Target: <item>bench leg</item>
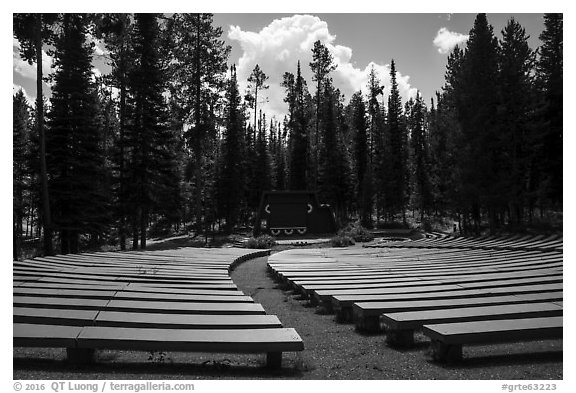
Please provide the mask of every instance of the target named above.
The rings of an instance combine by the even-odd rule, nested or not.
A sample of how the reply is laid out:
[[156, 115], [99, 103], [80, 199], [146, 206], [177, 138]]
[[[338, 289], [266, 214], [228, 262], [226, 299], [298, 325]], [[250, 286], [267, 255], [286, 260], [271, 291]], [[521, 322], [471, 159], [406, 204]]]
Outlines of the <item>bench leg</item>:
[[414, 346], [414, 330], [402, 330], [386, 329], [386, 343], [391, 346], [401, 348], [406, 348]]
[[350, 307], [340, 307], [336, 312], [336, 320], [339, 322], [351, 322], [352, 320], [352, 308]]
[[320, 300], [318, 304], [319, 304], [320, 307], [324, 309], [324, 310], [327, 314], [331, 314], [335, 312], [334, 311], [332, 303], [330, 299], [326, 299], [328, 300]]
[[95, 349], [85, 348], [67, 348], [67, 361], [71, 363], [78, 364], [88, 364], [94, 362], [95, 353]]
[[432, 352], [432, 356], [434, 360], [443, 363], [456, 363], [462, 360], [463, 357], [462, 352], [462, 345], [456, 344], [457, 345], [443, 343], [437, 340], [433, 340], [431, 344]]
[[281, 368], [282, 356], [282, 352], [269, 352], [267, 353], [266, 362], [266, 367], [269, 369], [279, 369]]
[[378, 317], [370, 316], [368, 317], [358, 318], [356, 321], [356, 328], [359, 332], [370, 333], [377, 333], [381, 331]]

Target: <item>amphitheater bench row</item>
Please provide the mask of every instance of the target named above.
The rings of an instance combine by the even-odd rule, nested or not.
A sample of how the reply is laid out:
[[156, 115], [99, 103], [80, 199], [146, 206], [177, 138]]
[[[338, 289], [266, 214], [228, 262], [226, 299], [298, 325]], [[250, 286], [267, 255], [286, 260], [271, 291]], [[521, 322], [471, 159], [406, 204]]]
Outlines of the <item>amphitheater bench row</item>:
[[506, 320], [536, 318], [558, 317], [563, 315], [562, 303], [530, 303], [528, 304], [518, 304], [463, 308], [444, 309], [423, 311], [413, 311], [383, 314], [380, 318], [381, 329], [386, 332], [386, 340], [389, 345], [399, 347], [408, 347], [414, 344], [414, 331], [420, 329], [425, 325], [449, 324], [469, 322]]
[[446, 363], [454, 363], [462, 360], [462, 345], [477, 345], [555, 339], [563, 339], [563, 319], [560, 315], [556, 317], [481, 321], [427, 325], [423, 326], [423, 333], [431, 338], [432, 356], [434, 360]]
[[282, 352], [295, 352], [304, 350], [302, 340], [293, 328], [249, 329], [162, 329], [140, 328], [94, 327], [24, 324], [14, 323], [13, 344], [16, 347], [66, 348], [68, 361], [75, 363], [91, 363], [94, 359], [95, 349], [106, 349], [148, 351], [206, 352], [225, 353], [266, 353], [267, 357], [266, 366], [270, 368], [281, 368]]
[[[149, 254], [145, 256], [115, 253], [50, 257], [38, 261], [14, 262], [13, 305], [13, 346], [21, 347], [66, 348], [68, 360], [75, 363], [88, 363], [94, 360], [95, 351], [101, 349], [118, 349], [142, 351], [214, 352], [219, 353], [266, 353], [268, 368], [281, 368], [282, 353], [302, 351], [304, 347], [301, 339], [294, 329], [283, 327], [276, 315], [267, 315], [263, 307], [237, 289], [229, 276], [229, 271], [240, 261], [269, 254], [266, 250], [254, 252], [204, 253], [192, 257]], [[226, 263], [227, 258], [234, 258], [234, 262]]]

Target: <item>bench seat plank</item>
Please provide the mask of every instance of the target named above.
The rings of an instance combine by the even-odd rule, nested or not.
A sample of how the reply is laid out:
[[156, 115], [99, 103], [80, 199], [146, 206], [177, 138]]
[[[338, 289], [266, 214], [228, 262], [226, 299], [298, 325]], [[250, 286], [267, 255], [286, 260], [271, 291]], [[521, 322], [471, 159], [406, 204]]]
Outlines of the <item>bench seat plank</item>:
[[523, 283], [519, 280], [528, 280], [525, 282], [543, 282], [555, 280], [562, 280], [563, 274], [557, 270], [551, 270], [542, 272], [537, 271], [533, 273], [527, 272], [508, 274], [488, 274], [479, 276], [475, 275], [470, 276], [466, 275], [460, 276], [438, 277], [432, 280], [424, 279], [409, 278], [405, 280], [399, 279], [373, 279], [353, 281], [340, 280], [311, 282], [303, 281], [295, 281], [294, 285], [301, 286], [307, 290], [337, 289], [341, 290], [350, 289], [375, 288], [384, 287], [430, 285], [437, 285], [456, 284], [461, 285], [465, 283], [478, 283], [489, 282], [507, 284], [516, 282]]
[[197, 283], [193, 284], [170, 284], [169, 286], [160, 284], [156, 284], [152, 282], [146, 283], [135, 283], [123, 282], [108, 280], [93, 280], [75, 279], [52, 277], [40, 277], [38, 282], [60, 284], [65, 287], [70, 284], [77, 285], [105, 285], [103, 286], [118, 285], [142, 288], [156, 288], [160, 289], [164, 288], [179, 289], [220, 289], [237, 290], [236, 286], [233, 282], [227, 283], [211, 283], [201, 284]]
[[110, 300], [98, 299], [89, 299], [67, 298], [46, 297], [30, 296], [13, 296], [13, 306], [16, 307], [50, 308], [59, 309], [86, 310], [100, 310], [106, 307]]
[[466, 289], [450, 291], [434, 291], [430, 290], [425, 292], [411, 292], [407, 291], [394, 293], [393, 290], [385, 293], [350, 295], [331, 295], [327, 292], [324, 296], [332, 296], [334, 300], [342, 304], [349, 303], [377, 301], [411, 300], [429, 300], [446, 298], [459, 298], [483, 296], [489, 296], [499, 294], [522, 294], [557, 291], [562, 291], [563, 287], [563, 283], [519, 286], [502, 287], [479, 289]]
[[24, 296], [57, 297], [83, 299], [105, 299], [109, 300], [113, 299], [124, 300], [145, 300], [175, 302], [218, 302], [229, 303], [233, 302], [252, 303], [254, 302], [252, 298], [248, 296], [225, 296], [210, 294], [186, 294], [164, 293], [145, 292], [123, 291], [109, 291], [65, 289], [27, 288], [18, 287], [13, 289], [14, 296]]
[[136, 312], [168, 313], [193, 314], [265, 314], [264, 310], [260, 304], [252, 303], [222, 303], [180, 302], [142, 301], [87, 299], [23, 296], [14, 296], [13, 301], [13, 305], [17, 307], [44, 308], [81, 310], [98, 310]]
[[294, 329], [290, 328], [256, 329], [236, 329], [198, 330], [186, 329], [178, 330], [166, 329], [115, 328], [110, 327], [85, 327], [80, 333], [77, 340], [78, 348], [112, 349], [147, 350], [186, 351], [197, 352], [248, 353], [260, 353], [302, 351], [304, 347], [301, 339]]
[[487, 344], [552, 339], [561, 339], [563, 335], [563, 317], [557, 317], [478, 321], [423, 325], [423, 333], [431, 338], [432, 356], [434, 360], [446, 363], [454, 363], [462, 360], [462, 345], [469, 345]]
[[103, 290], [99, 291], [93, 290], [63, 289], [30, 288], [25, 288], [19, 287], [13, 289], [13, 296], [38, 297], [62, 297], [67, 298], [90, 299], [112, 299], [117, 292], [115, 291]]
[[553, 302], [561, 302], [563, 297], [563, 292], [547, 292], [543, 293], [504, 296], [494, 296], [475, 298], [430, 300], [420, 301], [400, 301], [378, 302], [362, 302], [354, 303], [352, 307], [353, 317], [356, 327], [360, 331], [376, 332], [380, 330], [379, 316], [384, 313], [446, 309], [470, 307], [476, 307], [491, 306], [509, 304]]
[[489, 320], [511, 319], [534, 318], [539, 318], [555, 316], [561, 316], [563, 313], [563, 307], [552, 303], [531, 303], [525, 304], [520, 304], [489, 306], [466, 308], [441, 309], [425, 311], [413, 311], [394, 313], [387, 313], [380, 316], [380, 321], [390, 329], [399, 330], [412, 330], [417, 329], [424, 325], [474, 321]]
[[481, 306], [488, 305], [513, 304], [531, 302], [548, 302], [561, 301], [563, 298], [563, 292], [544, 292], [546, 293], [502, 296], [495, 296], [476, 298], [454, 299], [419, 301], [402, 301], [380, 302], [358, 302], [353, 305], [355, 315], [362, 316], [379, 316], [380, 314], [393, 312], [433, 310], [437, 309], [450, 308], [468, 307], [477, 305]]
[[13, 323], [13, 343], [14, 347], [46, 347], [69, 348], [76, 346], [76, 339], [84, 328], [76, 326], [63, 326], [47, 325], [25, 324], [21, 324]]
[[121, 291], [114, 294], [114, 299], [123, 300], [146, 300], [155, 301], [178, 302], [198, 302], [221, 303], [254, 303], [254, 300], [248, 296], [226, 296], [201, 294], [191, 295], [184, 295], [169, 293], [135, 292]]
[[74, 326], [94, 326], [171, 329], [243, 329], [276, 328], [283, 326], [277, 317], [273, 315], [209, 315], [193, 314], [189, 315], [175, 314], [141, 313], [60, 309], [50, 309], [15, 307], [13, 311], [13, 323], [26, 324]]
[[283, 326], [275, 315], [205, 315], [157, 314], [102, 311], [97, 316], [95, 322], [95, 326], [118, 327], [145, 328], [176, 329], [247, 329], [270, 328], [278, 328]]
[[28, 307], [13, 307], [13, 323], [26, 324], [55, 325], [80, 326], [88, 326], [93, 324], [99, 312], [96, 310], [82, 310], [60, 309], [32, 308]]
[[143, 301], [111, 300], [105, 307], [105, 311], [136, 312], [167, 313], [188, 314], [215, 314], [230, 315], [253, 314], [265, 314], [265, 311], [261, 305], [256, 303], [195, 303], [189, 302], [185, 303], [177, 302]]
[[441, 324], [423, 325], [423, 333], [432, 339], [447, 344], [485, 344], [545, 339], [551, 339], [562, 338], [563, 334], [563, 316], [556, 317], [517, 319], [507, 320], [464, 322]]

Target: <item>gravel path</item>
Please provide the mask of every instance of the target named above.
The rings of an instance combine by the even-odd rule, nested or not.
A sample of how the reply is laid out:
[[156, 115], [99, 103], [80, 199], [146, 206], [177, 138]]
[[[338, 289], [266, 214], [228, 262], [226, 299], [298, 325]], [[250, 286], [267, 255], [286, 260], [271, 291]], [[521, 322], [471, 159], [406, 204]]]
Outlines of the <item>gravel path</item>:
[[353, 324], [342, 324], [335, 322], [333, 315], [320, 315], [312, 308], [305, 306], [306, 302], [299, 300], [289, 291], [281, 290], [267, 273], [266, 258], [257, 258], [239, 265], [231, 276], [239, 288], [263, 306], [268, 314], [276, 314], [285, 326], [295, 328], [304, 341], [305, 349], [302, 353], [286, 353], [283, 360], [284, 372], [274, 376], [278, 378], [325, 379], [439, 379], [447, 380], [462, 379], [562, 379], [562, 340], [464, 348], [464, 357], [470, 357], [458, 366], [441, 366], [429, 361], [427, 337], [416, 334], [417, 345], [415, 349], [400, 351], [389, 348], [384, 344], [384, 335], [367, 336], [356, 333]]

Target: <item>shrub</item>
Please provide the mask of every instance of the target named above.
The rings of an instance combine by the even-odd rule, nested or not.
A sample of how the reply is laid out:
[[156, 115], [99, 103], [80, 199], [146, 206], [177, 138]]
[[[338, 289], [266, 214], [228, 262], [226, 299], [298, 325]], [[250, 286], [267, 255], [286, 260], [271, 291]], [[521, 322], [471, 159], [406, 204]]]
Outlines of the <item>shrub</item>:
[[257, 249], [267, 249], [272, 247], [277, 244], [276, 243], [275, 238], [269, 235], [261, 235], [256, 238], [252, 237], [247, 240], [246, 245], [245, 243], [246, 248]]
[[331, 239], [331, 243], [333, 247], [346, 247], [355, 244], [354, 240], [349, 236], [340, 233], [336, 236], [332, 238]]
[[424, 220], [422, 223], [422, 229], [426, 232], [431, 232], [433, 231], [433, 227], [431, 222], [429, 221], [431, 220]]
[[348, 224], [346, 228], [342, 232], [343, 235], [353, 238], [357, 242], [368, 242], [374, 240], [374, 235], [370, 231], [365, 228], [358, 222], [354, 223]]

